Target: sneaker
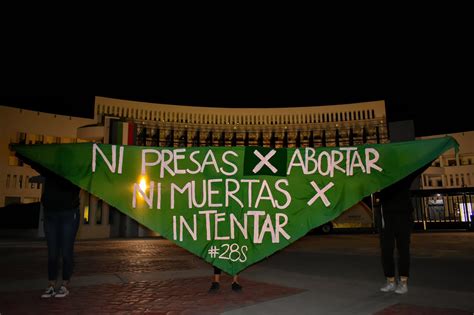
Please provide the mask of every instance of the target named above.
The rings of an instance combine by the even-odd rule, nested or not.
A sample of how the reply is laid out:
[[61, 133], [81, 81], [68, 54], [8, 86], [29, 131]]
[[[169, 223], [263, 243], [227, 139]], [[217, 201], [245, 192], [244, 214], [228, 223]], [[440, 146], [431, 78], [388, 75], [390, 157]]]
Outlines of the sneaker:
[[391, 292], [396, 290], [397, 289], [396, 284], [395, 282], [387, 281], [387, 282], [384, 286], [380, 288], [380, 291], [385, 292]]
[[233, 291], [238, 292], [240, 292], [242, 290], [242, 286], [239, 283], [233, 282], [231, 287]]
[[211, 286], [209, 290], [209, 293], [215, 293], [219, 290], [220, 286], [221, 285], [217, 282], [212, 282]]
[[69, 293], [69, 292], [65, 286], [61, 286], [58, 291], [55, 295], [56, 298], [62, 298], [68, 295]]
[[49, 286], [41, 296], [41, 298], [49, 298], [56, 295], [55, 290], [53, 286]]
[[395, 293], [400, 294], [404, 294], [408, 292], [408, 290], [407, 283], [401, 282], [400, 282], [397, 287], [395, 291]]

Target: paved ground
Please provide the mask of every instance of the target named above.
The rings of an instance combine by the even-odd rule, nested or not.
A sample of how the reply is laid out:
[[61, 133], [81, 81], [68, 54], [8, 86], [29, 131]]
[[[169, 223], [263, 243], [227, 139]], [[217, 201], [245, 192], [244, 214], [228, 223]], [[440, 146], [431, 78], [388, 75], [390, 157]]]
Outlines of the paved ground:
[[392, 293], [386, 294], [379, 292], [378, 288], [384, 281], [380, 264], [377, 235], [368, 234], [332, 235], [326, 236], [310, 235], [263, 261], [250, 267], [241, 274], [242, 292], [237, 294], [230, 289], [231, 277], [223, 275], [221, 290], [216, 294], [208, 294], [212, 271], [212, 267], [195, 256], [165, 240], [157, 239], [80, 241], [76, 243], [76, 269], [71, 286], [71, 294], [63, 299], [41, 299], [40, 295], [46, 284], [46, 247], [44, 241], [0, 240], [0, 314], [44, 314], [55, 313], [88, 314], [284, 314], [292, 313], [305, 314], [474, 314], [474, 233], [418, 233], [413, 235], [412, 256], [412, 272], [408, 294], [400, 296]]

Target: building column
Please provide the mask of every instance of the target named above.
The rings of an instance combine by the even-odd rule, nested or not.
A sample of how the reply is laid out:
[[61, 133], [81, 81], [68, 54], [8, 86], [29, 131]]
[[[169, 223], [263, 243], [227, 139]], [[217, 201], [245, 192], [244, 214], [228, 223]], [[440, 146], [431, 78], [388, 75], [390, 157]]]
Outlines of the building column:
[[152, 139], [152, 146], [158, 146], [159, 148], [160, 144], [160, 130], [158, 127], [153, 134]]
[[138, 236], [138, 225], [139, 225], [135, 220], [130, 217], [126, 215], [125, 216], [125, 237], [134, 237]]
[[195, 147], [199, 147], [200, 145], [200, 130], [197, 130], [194, 137], [193, 142], [192, 146], [193, 145]]
[[276, 144], [276, 140], [275, 133], [273, 130], [271, 133], [270, 142], [270, 146], [271, 148], [275, 148]]
[[225, 131], [222, 131], [221, 134], [221, 136], [220, 136], [218, 145], [221, 146], [225, 146], [226, 138]]
[[231, 141], [231, 146], [235, 147], [237, 144], [237, 134], [234, 130]]
[[213, 146], [213, 133], [214, 132], [210, 131], [209, 132], [206, 139], [205, 146]]
[[149, 229], [145, 227], [140, 224], [138, 226], [138, 237], [144, 237], [148, 236], [148, 233]]
[[90, 196], [89, 203], [89, 225], [92, 226], [96, 225], [96, 214], [97, 210], [98, 198], [95, 196], [91, 194]]
[[102, 216], [103, 214], [102, 223], [104, 225], [109, 225], [109, 210], [110, 212], [109, 206], [104, 200], [102, 203]]

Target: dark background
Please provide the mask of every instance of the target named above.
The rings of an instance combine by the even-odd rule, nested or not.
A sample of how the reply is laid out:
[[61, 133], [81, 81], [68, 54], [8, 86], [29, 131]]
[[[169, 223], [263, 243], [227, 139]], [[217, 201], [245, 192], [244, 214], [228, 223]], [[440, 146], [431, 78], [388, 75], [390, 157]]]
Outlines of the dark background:
[[[155, 18], [145, 27], [133, 32], [133, 23], [125, 23], [122, 30], [115, 20], [102, 31], [99, 26], [106, 20], [101, 16], [92, 36], [62, 36], [58, 39], [50, 30], [36, 34], [43, 24], [37, 23], [24, 34], [11, 33], [12, 43], [4, 35], [2, 53], [0, 94], [21, 96], [0, 96], [0, 104], [92, 118], [94, 95], [163, 103], [202, 106], [245, 107], [317, 106], [376, 100], [386, 100], [388, 121], [414, 119], [417, 136], [472, 130], [471, 115], [474, 65], [470, 10], [458, 6], [444, 6], [410, 6], [398, 12], [395, 7], [344, 13], [298, 9], [297, 14], [285, 6], [282, 14], [268, 14], [268, 7], [262, 12], [246, 12], [235, 17], [230, 14], [217, 15], [210, 21], [206, 21], [198, 14], [198, 21], [190, 23], [171, 22], [159, 27]], [[140, 24], [148, 19], [140, 18]], [[324, 19], [327, 14], [332, 18]]]

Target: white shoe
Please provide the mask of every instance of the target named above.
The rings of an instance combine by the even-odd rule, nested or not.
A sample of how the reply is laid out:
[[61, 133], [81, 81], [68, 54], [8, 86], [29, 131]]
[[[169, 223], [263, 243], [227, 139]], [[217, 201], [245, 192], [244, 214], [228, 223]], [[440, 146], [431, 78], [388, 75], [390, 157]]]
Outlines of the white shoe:
[[41, 296], [41, 298], [49, 298], [56, 295], [55, 290], [53, 286], [49, 286]]
[[69, 293], [69, 292], [65, 286], [61, 286], [57, 293], [55, 295], [56, 298], [62, 298], [68, 295]]
[[400, 282], [397, 287], [395, 291], [395, 293], [400, 294], [404, 294], [408, 292], [408, 290], [407, 283], [401, 282]]
[[385, 292], [390, 292], [395, 291], [397, 287], [396, 288], [396, 283], [394, 282], [387, 281], [387, 282], [384, 286], [380, 288], [380, 291]]

